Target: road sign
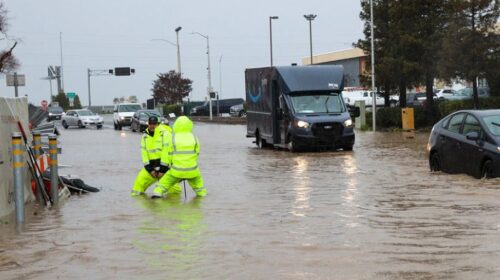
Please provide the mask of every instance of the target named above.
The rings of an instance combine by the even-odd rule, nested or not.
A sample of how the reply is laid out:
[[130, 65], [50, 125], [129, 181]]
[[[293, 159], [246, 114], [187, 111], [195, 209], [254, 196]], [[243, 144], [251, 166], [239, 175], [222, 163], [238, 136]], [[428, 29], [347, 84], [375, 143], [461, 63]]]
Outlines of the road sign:
[[15, 74], [7, 74], [6, 77], [7, 86], [25, 86], [25, 75]]
[[66, 92], [67, 98], [72, 99], [74, 99], [76, 97], [76, 93], [74, 92], [67, 92], [67, 94]]

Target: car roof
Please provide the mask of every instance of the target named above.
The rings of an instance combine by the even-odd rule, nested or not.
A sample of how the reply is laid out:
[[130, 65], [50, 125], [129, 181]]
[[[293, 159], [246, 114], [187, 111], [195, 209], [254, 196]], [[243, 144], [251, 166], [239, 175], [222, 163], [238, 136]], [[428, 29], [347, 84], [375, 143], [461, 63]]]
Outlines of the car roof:
[[500, 109], [489, 109], [485, 110], [461, 110], [454, 113], [456, 113], [463, 112], [472, 114], [480, 117], [494, 115], [500, 115]]

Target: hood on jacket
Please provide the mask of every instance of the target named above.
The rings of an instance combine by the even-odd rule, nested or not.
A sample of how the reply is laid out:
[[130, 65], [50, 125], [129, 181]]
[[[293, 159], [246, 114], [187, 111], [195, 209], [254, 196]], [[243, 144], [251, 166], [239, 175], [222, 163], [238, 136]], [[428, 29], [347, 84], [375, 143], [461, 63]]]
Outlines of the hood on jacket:
[[193, 123], [192, 122], [189, 118], [185, 116], [180, 116], [182, 117], [177, 118], [173, 126], [173, 129], [174, 133], [185, 132], [192, 132], [193, 127]]

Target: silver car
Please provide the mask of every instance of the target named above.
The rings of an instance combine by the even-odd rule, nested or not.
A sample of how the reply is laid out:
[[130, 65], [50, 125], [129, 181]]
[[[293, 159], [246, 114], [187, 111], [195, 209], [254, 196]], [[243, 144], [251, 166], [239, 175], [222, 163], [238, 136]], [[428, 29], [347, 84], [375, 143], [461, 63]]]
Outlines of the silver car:
[[87, 126], [96, 126], [97, 129], [101, 129], [103, 124], [103, 118], [97, 114], [96, 114], [89, 110], [85, 109], [81, 109], [79, 110], [68, 110], [62, 118], [62, 126], [66, 129], [71, 126], [75, 126], [80, 128], [84, 128]]

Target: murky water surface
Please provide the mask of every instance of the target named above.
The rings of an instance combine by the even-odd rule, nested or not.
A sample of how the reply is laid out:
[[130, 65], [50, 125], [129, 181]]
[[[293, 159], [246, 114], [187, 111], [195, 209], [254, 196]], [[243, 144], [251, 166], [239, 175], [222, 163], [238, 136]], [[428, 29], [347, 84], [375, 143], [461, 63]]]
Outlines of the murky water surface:
[[24, 230], [20, 234], [10, 225], [0, 225], [0, 279], [7, 279], [500, 279], [500, 179], [479, 181], [466, 175], [433, 174], [429, 172], [425, 152], [427, 133], [416, 134], [412, 139], [400, 133], [358, 132], [354, 152], [331, 152], [294, 154], [284, 151], [258, 150], [246, 136], [246, 126], [196, 123], [195, 130], [202, 144], [200, 165], [210, 195], [198, 200], [188, 186], [187, 200], [182, 195], [162, 200], [129, 197], [129, 193], [134, 179], [141, 166], [139, 148], [140, 134], [125, 130], [117, 132], [109, 125], [102, 130], [88, 129], [70, 129], [62, 131], [60, 163], [69, 166], [60, 170], [60, 174], [77, 174], [89, 184], [103, 189], [98, 193], [72, 197], [57, 209], [30, 208]]

